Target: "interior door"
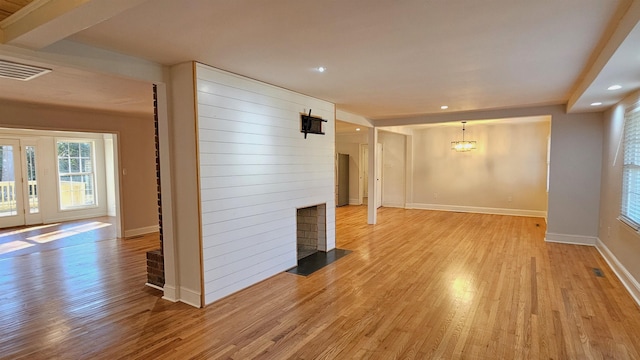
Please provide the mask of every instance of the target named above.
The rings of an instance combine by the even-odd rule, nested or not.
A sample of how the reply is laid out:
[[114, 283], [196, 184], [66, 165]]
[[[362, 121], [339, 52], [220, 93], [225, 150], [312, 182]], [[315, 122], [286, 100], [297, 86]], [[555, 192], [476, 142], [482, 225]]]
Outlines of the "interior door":
[[382, 162], [383, 151], [382, 144], [377, 142], [376, 147], [376, 167], [375, 171], [376, 179], [376, 208], [382, 207], [382, 168], [383, 160]]
[[20, 226], [25, 224], [24, 197], [22, 181], [23, 183], [21, 160], [20, 141], [12, 139], [0, 139], [0, 158], [2, 161], [0, 165], [0, 228], [16, 226]]

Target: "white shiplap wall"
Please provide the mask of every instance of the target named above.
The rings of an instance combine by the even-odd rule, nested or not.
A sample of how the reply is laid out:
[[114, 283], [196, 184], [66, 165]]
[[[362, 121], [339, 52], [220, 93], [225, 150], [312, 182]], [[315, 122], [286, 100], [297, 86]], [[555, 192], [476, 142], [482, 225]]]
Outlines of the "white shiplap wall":
[[[196, 65], [198, 116], [198, 134], [205, 305], [292, 267], [296, 266], [296, 209], [323, 203], [327, 205], [327, 250], [335, 248], [334, 149], [334, 104], [202, 65]], [[310, 108], [313, 114], [329, 121], [323, 124], [326, 135], [309, 134], [306, 140], [300, 130], [300, 113], [307, 113]]]

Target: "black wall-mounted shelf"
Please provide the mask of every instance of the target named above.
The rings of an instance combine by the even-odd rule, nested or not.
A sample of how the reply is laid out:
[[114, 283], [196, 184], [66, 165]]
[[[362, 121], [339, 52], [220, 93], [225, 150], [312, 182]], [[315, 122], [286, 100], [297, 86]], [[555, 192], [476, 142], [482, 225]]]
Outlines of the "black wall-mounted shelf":
[[311, 116], [311, 110], [309, 110], [309, 114], [301, 114], [301, 133], [304, 133], [304, 138], [307, 139], [307, 134], [312, 133], [310, 134], [326, 135], [322, 130], [322, 123], [328, 121], [318, 117]]

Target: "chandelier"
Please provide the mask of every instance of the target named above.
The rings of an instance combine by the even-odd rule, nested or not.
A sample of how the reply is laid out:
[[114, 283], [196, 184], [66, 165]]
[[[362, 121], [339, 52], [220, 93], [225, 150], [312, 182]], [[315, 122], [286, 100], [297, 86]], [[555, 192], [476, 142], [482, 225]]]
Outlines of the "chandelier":
[[452, 141], [451, 144], [451, 149], [456, 151], [459, 152], [467, 152], [476, 149], [476, 141], [466, 141], [464, 137], [465, 133], [465, 127], [466, 121], [462, 121], [462, 141]]

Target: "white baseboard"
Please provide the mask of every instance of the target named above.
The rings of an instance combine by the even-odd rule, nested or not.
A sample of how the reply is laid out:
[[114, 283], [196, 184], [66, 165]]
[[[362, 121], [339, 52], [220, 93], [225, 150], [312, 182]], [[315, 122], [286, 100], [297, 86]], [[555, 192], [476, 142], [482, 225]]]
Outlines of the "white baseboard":
[[70, 214], [66, 214], [63, 216], [43, 219], [43, 223], [48, 224], [62, 222], [89, 219], [93, 218], [98, 217], [108, 216], [106, 212], [94, 213], [88, 214], [70, 215], [74, 212], [70, 212]]
[[173, 302], [175, 302], [179, 301], [178, 297], [177, 296], [176, 288], [172, 286], [165, 285], [163, 289], [164, 291], [163, 299]]
[[353, 199], [349, 199], [349, 205], [360, 205], [359, 199], [357, 198]]
[[183, 302], [194, 307], [199, 308], [201, 307], [201, 297], [200, 293], [183, 287], [180, 287], [180, 297], [179, 301]]
[[596, 243], [596, 247], [609, 266], [613, 271], [631, 295], [638, 305], [640, 305], [640, 283], [633, 276], [623, 265], [601, 240], [598, 238]]
[[159, 231], [159, 229], [158, 225], [153, 225], [155, 226], [150, 226], [141, 228], [126, 230], [125, 229], [124, 236], [125, 238], [129, 238], [141, 235], [157, 232]]
[[407, 209], [418, 209], [431, 210], [448, 211], [459, 212], [480, 213], [487, 214], [506, 215], [515, 216], [538, 217], [546, 218], [547, 215], [547, 211], [530, 210], [516, 209], [500, 208], [478, 207], [451, 205], [433, 204], [410, 203], [405, 205]]
[[384, 203], [384, 201], [382, 205], [383, 207], [398, 208], [406, 208], [405, 204], [403, 203]]
[[159, 290], [164, 292], [164, 291], [163, 287], [158, 286], [154, 284], [148, 283], [149, 282], [145, 283], [146, 286]]
[[568, 244], [577, 245], [596, 246], [596, 242], [597, 238], [596, 237], [577, 235], [564, 234], [550, 233], [546, 233], [545, 237], [545, 241], [548, 242]]

